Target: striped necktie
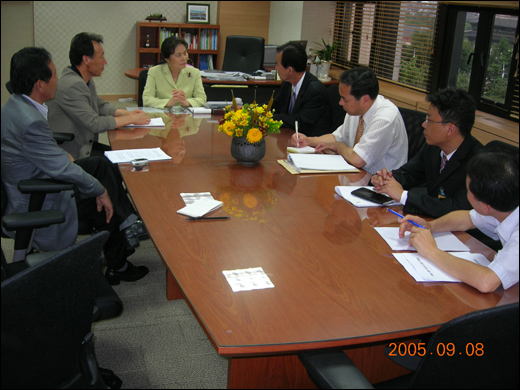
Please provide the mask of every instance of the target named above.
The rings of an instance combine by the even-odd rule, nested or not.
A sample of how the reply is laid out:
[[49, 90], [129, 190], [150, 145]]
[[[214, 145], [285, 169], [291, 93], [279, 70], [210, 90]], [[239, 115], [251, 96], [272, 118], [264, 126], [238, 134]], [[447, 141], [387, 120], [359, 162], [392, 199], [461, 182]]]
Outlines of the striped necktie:
[[289, 108], [288, 113], [292, 113], [291, 112], [294, 107], [295, 101], [295, 89], [293, 85], [291, 95]]
[[447, 157], [445, 153], [443, 151], [442, 153], [442, 157], [441, 162], [440, 169], [439, 173], [442, 172], [442, 171], [445, 167], [448, 160], [447, 161]]
[[359, 142], [362, 135], [363, 134], [364, 124], [363, 116], [360, 116], [359, 122], [356, 134], [355, 141], [353, 146], [354, 146]]

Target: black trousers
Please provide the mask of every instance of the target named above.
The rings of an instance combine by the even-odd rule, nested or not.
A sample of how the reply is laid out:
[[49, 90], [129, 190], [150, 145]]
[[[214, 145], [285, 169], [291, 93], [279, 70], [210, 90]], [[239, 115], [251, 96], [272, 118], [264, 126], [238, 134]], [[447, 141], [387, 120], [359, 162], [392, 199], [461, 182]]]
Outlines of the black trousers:
[[104, 247], [104, 252], [109, 268], [117, 270], [124, 265], [127, 257], [135, 251], [127, 250], [119, 225], [135, 211], [122, 185], [120, 178], [115, 175], [113, 165], [109, 160], [103, 157], [95, 156], [76, 160], [75, 163], [101, 182], [110, 196], [114, 209], [114, 214], [110, 222], [107, 225], [105, 211], [97, 212], [96, 197], [86, 198], [82, 198], [76, 195], [76, 201], [78, 216], [78, 220], [80, 227], [86, 225], [90, 228], [98, 231], [105, 230], [109, 232], [110, 236]]

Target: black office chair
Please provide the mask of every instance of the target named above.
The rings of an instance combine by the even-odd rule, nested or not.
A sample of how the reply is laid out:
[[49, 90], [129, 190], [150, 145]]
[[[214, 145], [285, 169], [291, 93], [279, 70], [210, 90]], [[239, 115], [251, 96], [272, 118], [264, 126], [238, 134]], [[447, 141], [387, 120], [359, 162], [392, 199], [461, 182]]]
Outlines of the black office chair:
[[425, 113], [405, 108], [399, 107], [399, 110], [403, 119], [408, 137], [409, 148], [408, 153], [408, 160], [412, 159], [419, 151], [425, 143], [425, 139], [423, 133], [423, 129], [422, 125], [425, 120]]
[[519, 155], [519, 147], [499, 140], [494, 140], [492, 141], [491, 141], [485, 145], [485, 150], [491, 152], [503, 152], [508, 153], [514, 155], [518, 157]]
[[138, 107], [144, 107], [143, 96], [144, 89], [146, 84], [148, 72], [148, 69], [144, 69], [139, 73], [138, 84]]
[[332, 119], [332, 123], [331, 132], [335, 131], [337, 128], [343, 124], [345, 119], [346, 113], [342, 106], [339, 105], [340, 98], [339, 91], [339, 85], [329, 85], [327, 89], [328, 98], [331, 109]]
[[51, 257], [38, 265], [29, 268], [2, 282], [1, 287], [1, 388], [105, 388], [109, 385], [120, 389], [122, 381], [109, 370], [99, 370], [92, 345], [91, 320], [99, 271], [100, 253], [109, 236], [108, 232], [101, 232]]
[[[37, 180], [23, 180], [18, 183], [18, 188], [22, 194], [30, 194], [29, 208], [27, 213], [5, 215], [8, 200], [3, 181], [1, 185], [1, 200], [2, 226], [8, 231], [15, 231], [13, 262], [2, 264], [2, 278], [8, 278], [29, 267], [39, 264], [59, 251], [29, 253], [32, 249], [32, 240], [34, 229], [50, 226], [52, 224], [66, 222], [63, 213], [58, 210], [41, 210], [46, 194], [74, 189], [72, 184], [49, 179], [39, 179]], [[97, 285], [97, 292], [92, 320], [98, 321], [117, 317], [123, 312], [123, 303], [99, 269]], [[92, 232], [80, 231], [80, 233], [87, 234]], [[2, 237], [6, 237], [2, 231]]]
[[265, 39], [261, 37], [247, 36], [228, 36], [226, 39], [226, 46], [222, 68], [225, 71], [237, 71], [247, 73], [252, 73], [263, 69], [264, 53]]
[[432, 335], [416, 371], [411, 374], [372, 386], [345, 353], [340, 350], [307, 352], [299, 354], [300, 360], [304, 365], [314, 383], [320, 388], [518, 388], [519, 374], [519, 304], [515, 303], [466, 314], [445, 324]]

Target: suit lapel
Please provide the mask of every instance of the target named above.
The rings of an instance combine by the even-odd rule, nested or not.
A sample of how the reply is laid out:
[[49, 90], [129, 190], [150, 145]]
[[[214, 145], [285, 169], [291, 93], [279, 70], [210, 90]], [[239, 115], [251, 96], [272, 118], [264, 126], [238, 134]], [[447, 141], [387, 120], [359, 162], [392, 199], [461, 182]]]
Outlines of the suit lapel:
[[304, 80], [303, 81], [297, 97], [295, 103], [293, 110], [298, 109], [301, 104], [306, 90], [310, 82], [310, 80], [309, 73], [306, 72], [304, 76]]
[[[455, 153], [446, 164], [445, 168], [443, 170], [438, 176], [434, 184], [435, 188], [437, 186], [448, 177], [459, 169], [461, 165], [460, 161], [466, 158], [470, 145], [471, 137], [467, 137], [459, 147]], [[433, 157], [432, 166], [437, 168], [437, 173], [440, 168], [440, 162], [441, 160], [440, 151]]]
[[163, 67], [162, 71], [165, 79], [172, 88], [176, 88], [176, 86], [173, 80], [171, 73], [167, 64]]

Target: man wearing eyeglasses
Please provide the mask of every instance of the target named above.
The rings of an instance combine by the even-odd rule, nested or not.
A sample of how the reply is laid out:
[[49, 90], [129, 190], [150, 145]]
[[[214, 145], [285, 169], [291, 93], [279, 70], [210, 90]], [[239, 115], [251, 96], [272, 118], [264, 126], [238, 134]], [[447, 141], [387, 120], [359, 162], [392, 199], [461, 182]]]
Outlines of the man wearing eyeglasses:
[[483, 151], [483, 145], [470, 134], [475, 118], [476, 104], [472, 97], [462, 90], [444, 89], [429, 95], [425, 98], [430, 104], [428, 112], [423, 125], [426, 143], [415, 157], [399, 168], [390, 172], [383, 169], [372, 176], [371, 181], [376, 191], [380, 193], [386, 193], [395, 200], [403, 204], [405, 213], [417, 213], [437, 218], [455, 210], [468, 210], [472, 208], [467, 198], [467, 192], [465, 184], [466, 176], [466, 164], [474, 155]]

